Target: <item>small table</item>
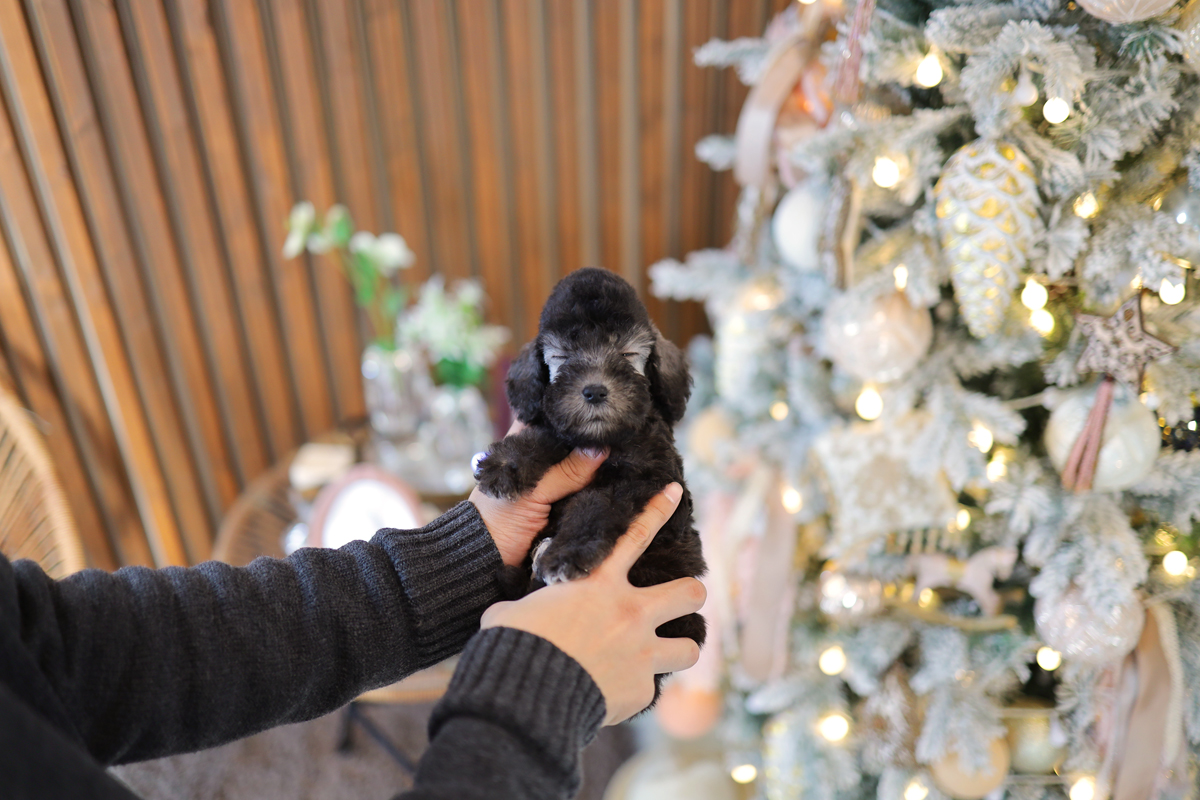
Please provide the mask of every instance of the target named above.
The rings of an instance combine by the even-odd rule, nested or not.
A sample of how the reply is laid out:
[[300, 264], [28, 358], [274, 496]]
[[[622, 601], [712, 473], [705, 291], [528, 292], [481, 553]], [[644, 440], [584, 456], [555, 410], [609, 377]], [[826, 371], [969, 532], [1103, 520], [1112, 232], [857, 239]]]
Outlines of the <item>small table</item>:
[[[267, 471], [251, 482], [235, 502], [223, 520], [216, 538], [212, 558], [236, 566], [245, 566], [259, 556], [285, 558], [283, 539], [286, 531], [301, 518], [293, 502], [288, 470], [296, 451], [292, 450]], [[420, 703], [435, 700], [444, 694], [457, 663], [456, 657], [416, 673], [394, 684], [369, 691], [359, 696], [354, 702], [383, 703]], [[355, 445], [360, 456], [368, 434], [363, 426], [355, 427], [317, 437], [315, 441], [348, 441]], [[423, 495], [420, 499], [444, 510], [464, 498], [460, 497]]]

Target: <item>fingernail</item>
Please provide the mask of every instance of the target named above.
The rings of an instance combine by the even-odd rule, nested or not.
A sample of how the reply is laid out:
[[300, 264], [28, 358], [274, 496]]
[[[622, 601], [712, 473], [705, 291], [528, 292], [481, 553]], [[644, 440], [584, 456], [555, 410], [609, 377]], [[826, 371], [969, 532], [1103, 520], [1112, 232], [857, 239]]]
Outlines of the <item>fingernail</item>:
[[580, 452], [587, 458], [591, 460], [595, 460], [602, 457], [605, 453], [604, 449], [581, 448]]
[[677, 504], [682, 496], [682, 487], [677, 483], [671, 483], [663, 492], [666, 497], [670, 500], [672, 504]]

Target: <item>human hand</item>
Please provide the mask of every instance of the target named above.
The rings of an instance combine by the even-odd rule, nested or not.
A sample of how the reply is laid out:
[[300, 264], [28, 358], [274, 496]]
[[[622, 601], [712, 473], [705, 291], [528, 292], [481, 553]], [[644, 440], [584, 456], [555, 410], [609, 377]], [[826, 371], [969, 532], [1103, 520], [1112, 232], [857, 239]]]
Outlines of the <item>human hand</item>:
[[[608, 456], [607, 450], [592, 456], [580, 450], [575, 450], [563, 461], [549, 469], [533, 489], [513, 501], [490, 497], [476, 487], [468, 498], [475, 506], [501, 555], [503, 563], [510, 566], [517, 566], [523, 563], [534, 537], [545, 527], [552, 503], [578, 491], [589, 484], [595, 472]], [[520, 431], [525, 425], [516, 420], [505, 436], [510, 436]]]
[[643, 588], [631, 586], [627, 577], [630, 569], [673, 513], [683, 492], [676, 482], [654, 497], [619, 540], [608, 558], [583, 579], [550, 585], [516, 601], [499, 602], [486, 610], [480, 627], [511, 627], [543, 637], [580, 663], [597, 684], [606, 702], [606, 725], [616, 724], [645, 709], [655, 697], [654, 675], [687, 669], [698, 661], [700, 647], [689, 638], [658, 638], [657, 626], [701, 609], [707, 593], [701, 581], [691, 577]]

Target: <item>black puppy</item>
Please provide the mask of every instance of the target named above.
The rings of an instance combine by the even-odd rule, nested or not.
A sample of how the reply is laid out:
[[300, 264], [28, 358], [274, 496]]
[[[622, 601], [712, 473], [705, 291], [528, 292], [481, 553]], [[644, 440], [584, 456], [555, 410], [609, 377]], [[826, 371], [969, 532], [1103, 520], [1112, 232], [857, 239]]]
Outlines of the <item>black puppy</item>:
[[[610, 271], [587, 267], [559, 281], [542, 310], [537, 338], [525, 346], [510, 368], [506, 384], [509, 402], [526, 429], [491, 446], [475, 471], [481, 490], [492, 497], [512, 498], [533, 488], [548, 469], [577, 448], [611, 450], [588, 487], [552, 505], [547, 525], [535, 543], [531, 564], [534, 576], [531, 588], [584, 576], [604, 560], [649, 500], [674, 480], [685, 487], [679, 506], [628, 574], [634, 586], [654, 585], [706, 572], [700, 540], [692, 522], [692, 500], [684, 484], [682, 459], [674, 447], [673, 426], [684, 414], [692, 383], [682, 351], [658, 333], [632, 286]], [[662, 637], [688, 637], [703, 645], [706, 621], [699, 614], [691, 614], [661, 625], [656, 631]]]

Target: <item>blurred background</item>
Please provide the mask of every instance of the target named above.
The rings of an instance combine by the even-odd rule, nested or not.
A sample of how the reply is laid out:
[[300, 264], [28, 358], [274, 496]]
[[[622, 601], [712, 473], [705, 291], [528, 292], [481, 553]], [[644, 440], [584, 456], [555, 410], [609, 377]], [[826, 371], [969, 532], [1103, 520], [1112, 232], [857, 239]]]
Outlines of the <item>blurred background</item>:
[[486, 319], [513, 330], [508, 352], [532, 336], [541, 304], [556, 279], [583, 265], [603, 265], [640, 286], [663, 333], [681, 344], [705, 325], [700, 307], [650, 298], [645, 265], [729, 240], [736, 192], [729, 173], [715, 174], [692, 155], [704, 134], [732, 131], [747, 90], [731, 71], [700, 70], [691, 63], [691, 50], [710, 39], [757, 36], [786, 0], [25, 0], [0, 0], [0, 383], [37, 416], [91, 566], [192, 564], [210, 557], [218, 524], [244, 488], [302, 443], [365, 414], [361, 357], [372, 335], [331, 255], [280, 256], [289, 209], [310, 200], [320, 212], [341, 202], [362, 230], [400, 232], [416, 258], [400, 279], [413, 289], [432, 275], [478, 279], [487, 296]]

